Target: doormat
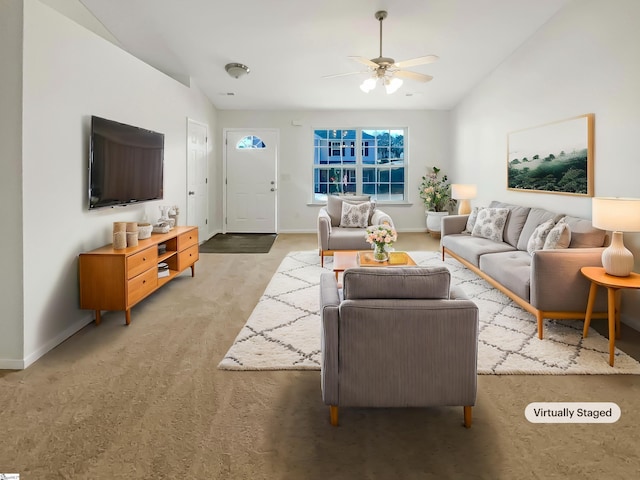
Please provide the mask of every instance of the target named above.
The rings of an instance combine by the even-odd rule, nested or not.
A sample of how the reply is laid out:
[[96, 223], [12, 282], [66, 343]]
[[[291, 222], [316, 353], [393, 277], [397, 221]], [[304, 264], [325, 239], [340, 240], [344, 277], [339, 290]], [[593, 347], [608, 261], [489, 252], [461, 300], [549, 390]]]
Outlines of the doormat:
[[225, 234], [217, 234], [207, 241], [199, 246], [199, 253], [268, 253], [278, 234], [248, 233], [227, 233]]

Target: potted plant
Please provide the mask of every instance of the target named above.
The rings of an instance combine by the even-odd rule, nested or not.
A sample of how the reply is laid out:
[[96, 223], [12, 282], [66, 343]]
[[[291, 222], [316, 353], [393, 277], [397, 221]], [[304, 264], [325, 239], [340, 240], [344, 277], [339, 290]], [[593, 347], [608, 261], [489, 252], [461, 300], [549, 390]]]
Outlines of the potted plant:
[[446, 174], [439, 177], [440, 173], [440, 169], [434, 166], [428, 174], [422, 177], [422, 181], [420, 185], [419, 192], [425, 206], [426, 220], [426, 227], [433, 237], [439, 237], [441, 229], [441, 217], [449, 214], [450, 208], [452, 208], [454, 201], [451, 197], [451, 185]]

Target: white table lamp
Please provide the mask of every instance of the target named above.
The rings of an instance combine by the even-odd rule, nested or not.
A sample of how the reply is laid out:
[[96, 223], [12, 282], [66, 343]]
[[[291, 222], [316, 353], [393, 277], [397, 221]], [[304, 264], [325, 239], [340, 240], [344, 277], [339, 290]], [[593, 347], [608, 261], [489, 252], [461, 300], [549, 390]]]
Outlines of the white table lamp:
[[640, 232], [640, 199], [634, 198], [600, 197], [593, 197], [592, 202], [592, 222], [594, 227], [613, 232], [610, 246], [603, 251], [602, 258], [602, 263], [607, 274], [622, 277], [629, 276], [634, 266], [633, 254], [623, 244], [623, 232]]
[[477, 192], [477, 186], [474, 184], [451, 184], [451, 190], [452, 198], [458, 201], [458, 214], [462, 215], [467, 214], [471, 212], [470, 199], [476, 198]]

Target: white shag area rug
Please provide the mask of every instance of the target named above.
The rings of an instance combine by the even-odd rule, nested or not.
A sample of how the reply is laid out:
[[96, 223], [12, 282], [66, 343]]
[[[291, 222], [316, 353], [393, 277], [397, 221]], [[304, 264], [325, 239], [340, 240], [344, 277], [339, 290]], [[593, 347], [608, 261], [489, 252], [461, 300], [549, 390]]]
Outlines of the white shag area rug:
[[[582, 337], [583, 320], [545, 320], [543, 340], [537, 339], [536, 319], [514, 303], [507, 297], [453, 259], [449, 258], [442, 262], [439, 252], [408, 252], [418, 265], [445, 265], [452, 273], [452, 284], [460, 285], [468, 296], [478, 305], [480, 313], [478, 374], [640, 374], [640, 363], [616, 348], [615, 367], [608, 364], [608, 340], [591, 328], [587, 338]], [[317, 250], [292, 252], [285, 257], [249, 318], [218, 367], [224, 370], [320, 370], [320, 355], [319, 277], [322, 272], [332, 272], [332, 257], [325, 258], [325, 266], [321, 267]]]

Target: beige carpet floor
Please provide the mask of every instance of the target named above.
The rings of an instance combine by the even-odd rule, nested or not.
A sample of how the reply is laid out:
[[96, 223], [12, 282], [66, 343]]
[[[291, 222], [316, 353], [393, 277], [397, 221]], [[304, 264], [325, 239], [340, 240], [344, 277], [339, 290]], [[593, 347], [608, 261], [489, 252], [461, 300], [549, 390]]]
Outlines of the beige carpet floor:
[[[637, 478], [640, 473], [638, 414], [640, 407], [640, 376], [480, 376], [472, 429], [462, 428], [462, 408], [398, 409], [342, 409], [340, 427], [330, 427], [328, 408], [321, 403], [318, 371], [223, 372], [216, 367], [254, 307], [284, 255], [289, 251], [315, 248], [315, 235], [279, 235], [269, 254], [202, 254], [194, 278], [184, 274], [133, 309], [131, 326], [125, 327], [122, 312], [106, 313], [99, 328], [91, 324], [24, 371], [0, 373], [0, 472], [21, 473], [21, 479], [401, 479], [578, 479]], [[545, 401], [598, 401], [618, 403], [623, 413], [617, 424], [530, 424], [523, 415], [527, 403]], [[396, 248], [406, 250], [436, 249], [438, 244], [423, 234], [402, 234]], [[624, 326], [618, 347], [640, 359], [640, 334]], [[605, 333], [603, 321], [594, 321], [596, 329]]]

